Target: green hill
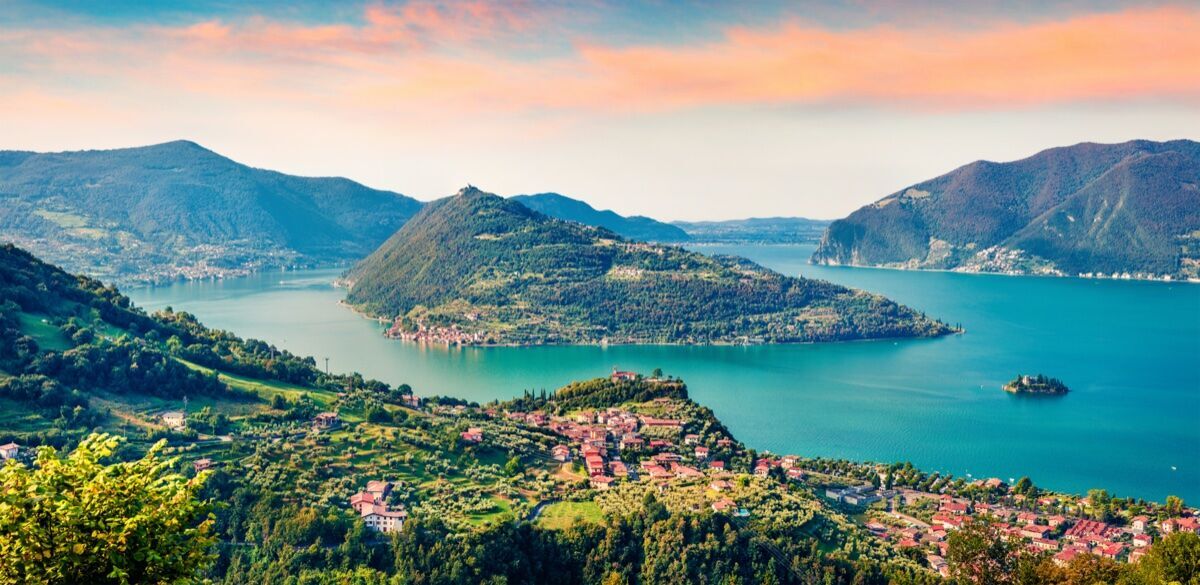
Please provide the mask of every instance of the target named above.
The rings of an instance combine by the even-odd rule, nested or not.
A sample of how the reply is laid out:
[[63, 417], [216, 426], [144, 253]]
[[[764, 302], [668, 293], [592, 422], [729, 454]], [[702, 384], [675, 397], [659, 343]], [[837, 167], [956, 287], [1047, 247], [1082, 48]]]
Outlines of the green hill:
[[605, 228], [628, 239], [657, 242], [683, 242], [689, 240], [689, 234], [678, 227], [643, 216], [622, 216], [610, 210], [597, 210], [585, 202], [555, 193], [542, 193], [531, 195], [519, 195], [509, 197], [533, 210], [549, 216], [586, 225]]
[[73, 271], [117, 281], [154, 281], [231, 274], [259, 267], [325, 263], [360, 259], [381, 243], [420, 208], [420, 202], [396, 193], [375, 190], [342, 178], [307, 178], [247, 167], [186, 140], [145, 147], [60, 153], [0, 152], [0, 241], [11, 241]]
[[813, 258], [816, 263], [1047, 274], [1129, 273], [1133, 275], [1196, 278], [1200, 273], [1200, 143], [1188, 140], [1164, 142], [1135, 141], [1112, 145], [1087, 143], [1047, 150], [1025, 159], [1009, 163], [975, 162], [928, 181], [919, 183], [862, 208], [830, 226]]
[[169, 310], [150, 315], [133, 306], [128, 297], [92, 278], [71, 275], [8, 243], [0, 246], [0, 413], [0, 443], [16, 440], [23, 444], [64, 444], [98, 427], [148, 439], [173, 434], [157, 416], [165, 410], [181, 410], [190, 401], [189, 414], [198, 415], [206, 406], [221, 422], [206, 418], [207, 432], [218, 433], [243, 421], [269, 425], [279, 421], [308, 421], [316, 411], [325, 409], [345, 387], [369, 387], [384, 393], [393, 392], [383, 384], [353, 376], [326, 375], [318, 370], [312, 357], [302, 358], [259, 341], [241, 339], [228, 332], [207, 329], [190, 315]]
[[950, 332], [950, 328], [882, 297], [817, 280], [786, 277], [741, 258], [705, 256], [676, 247], [628, 241], [609, 231], [553, 219], [515, 202], [468, 187], [454, 196], [429, 204], [386, 243], [347, 273], [348, 303], [371, 314], [395, 320], [394, 334], [403, 337], [474, 343], [649, 343], [798, 342], [941, 335]]

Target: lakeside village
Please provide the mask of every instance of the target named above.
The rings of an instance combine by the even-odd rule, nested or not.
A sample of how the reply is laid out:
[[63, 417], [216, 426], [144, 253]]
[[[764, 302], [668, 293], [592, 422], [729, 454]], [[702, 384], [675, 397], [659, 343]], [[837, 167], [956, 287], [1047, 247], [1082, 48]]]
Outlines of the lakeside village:
[[[310, 493], [329, 493], [326, 505], [350, 510], [369, 529], [385, 534], [403, 530], [410, 511], [454, 520], [450, 510], [498, 485], [504, 494], [484, 505], [501, 501], [518, 518], [535, 521], [560, 506], [594, 510], [595, 518], [622, 511], [652, 492], [669, 504], [696, 513], [725, 514], [742, 526], [791, 524], [820, 538], [853, 538], [883, 555], [907, 560], [947, 576], [947, 536], [974, 519], [987, 517], [1004, 536], [1064, 565], [1085, 552], [1123, 562], [1138, 562], [1160, 537], [1175, 532], [1200, 533], [1200, 515], [1177, 500], [1166, 505], [1111, 498], [1097, 490], [1085, 497], [1039, 491], [1026, 478], [1012, 486], [996, 478], [972, 481], [918, 471], [910, 465], [885, 465], [755, 452], [736, 441], [710, 410], [689, 400], [682, 382], [656, 374], [653, 378], [615, 369], [609, 378], [575, 383], [540, 399], [533, 396], [483, 406], [405, 394], [396, 409], [406, 413], [402, 427], [375, 426], [368, 419], [349, 414], [354, 396], [340, 394], [329, 410], [312, 415], [304, 425], [282, 428], [276, 438], [244, 452], [240, 459], [215, 454], [196, 458], [194, 447], [179, 447], [195, 473], [228, 467], [248, 476], [289, 474]], [[522, 469], [499, 475], [499, 466], [460, 470], [460, 475], [480, 484], [422, 478], [395, 465], [412, 460], [412, 454], [390, 459], [366, 448], [383, 438], [411, 433], [415, 444], [431, 446], [430, 429], [441, 429], [464, 450], [481, 449], [510, 456]], [[338, 447], [342, 455], [324, 458], [318, 449], [343, 445], [365, 431], [372, 442]], [[183, 412], [171, 411], [159, 415], [164, 424], [180, 429], [189, 423]], [[13, 443], [0, 446], [2, 459], [29, 457], [30, 452]], [[237, 441], [210, 441], [211, 448], [236, 450]], [[385, 463], [354, 472], [354, 461], [381, 461]], [[477, 510], [466, 521], [496, 518]], [[422, 474], [432, 472], [430, 460], [419, 465]], [[455, 471], [442, 463], [438, 478]], [[283, 467], [270, 467], [270, 460], [291, 461]], [[265, 457], [274, 449], [285, 457]]]

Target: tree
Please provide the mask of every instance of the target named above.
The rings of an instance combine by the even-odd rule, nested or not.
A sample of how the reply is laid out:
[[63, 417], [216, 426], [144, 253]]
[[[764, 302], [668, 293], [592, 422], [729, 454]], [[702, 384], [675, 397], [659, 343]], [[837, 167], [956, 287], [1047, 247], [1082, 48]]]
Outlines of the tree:
[[505, 465], [504, 470], [506, 474], [511, 477], [514, 477], [521, 474], [524, 470], [524, 468], [520, 459], [517, 455], [514, 455], [509, 458]]
[[1185, 507], [1183, 500], [1177, 496], [1173, 495], [1168, 495], [1165, 501], [1164, 510], [1168, 517], [1174, 518], [1182, 515]]
[[1177, 532], [1169, 535], [1153, 545], [1147, 555], [1138, 563], [1136, 576], [1140, 578], [1140, 583], [1157, 585], [1165, 583], [1187, 585], [1200, 585], [1200, 535], [1189, 533]]
[[141, 460], [107, 465], [103, 462], [118, 448], [121, 439], [104, 434], [92, 434], [66, 457], [46, 446], [40, 449], [33, 467], [11, 463], [0, 469], [0, 582], [129, 584], [134, 583], [195, 583], [214, 557], [209, 550], [215, 543], [210, 505], [196, 497], [208, 474], [189, 479], [171, 470], [178, 461], [158, 457], [166, 442], [158, 442]]
[[947, 558], [953, 578], [960, 583], [976, 585], [999, 585], [1011, 583], [1017, 565], [1018, 557], [1013, 545], [1007, 542], [992, 523], [981, 520], [972, 520], [964, 525], [962, 529], [951, 534], [948, 541]]
[[1032, 481], [1027, 477], [1021, 477], [1013, 487], [1013, 492], [1018, 494], [1027, 495], [1032, 495], [1030, 492], [1032, 491], [1033, 487]]

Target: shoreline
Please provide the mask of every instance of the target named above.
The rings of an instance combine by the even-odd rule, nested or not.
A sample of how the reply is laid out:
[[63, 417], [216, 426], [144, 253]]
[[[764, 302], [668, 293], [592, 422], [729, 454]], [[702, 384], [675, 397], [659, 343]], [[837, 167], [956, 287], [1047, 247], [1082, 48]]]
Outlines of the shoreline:
[[[745, 343], [723, 342], [696, 343], [646, 342], [590, 342], [568, 343], [555, 342], [533, 343], [460, 343], [438, 340], [411, 340], [389, 336], [385, 330], [383, 336], [387, 340], [420, 345], [429, 345], [470, 348], [525, 348], [548, 347], [606, 347], [610, 346], [663, 347], [754, 347], [863, 343], [891, 341], [896, 342], [903, 341], [934, 340], [964, 334], [968, 331], [965, 328], [934, 336], [888, 337], [819, 341], [797, 341], [764, 343]], [[384, 325], [390, 325], [393, 321], [366, 313], [340, 299], [338, 305], [365, 319]]]

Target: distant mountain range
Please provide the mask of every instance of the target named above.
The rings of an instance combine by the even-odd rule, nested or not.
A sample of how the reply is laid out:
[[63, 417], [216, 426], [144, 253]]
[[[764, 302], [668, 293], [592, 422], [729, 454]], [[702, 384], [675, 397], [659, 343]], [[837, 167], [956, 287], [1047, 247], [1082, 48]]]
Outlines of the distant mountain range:
[[560, 220], [529, 209], [519, 202], [468, 188], [449, 198], [432, 202], [371, 255], [346, 273], [347, 303], [370, 314], [393, 321], [392, 335], [408, 339], [489, 344], [591, 343], [695, 343], [792, 342], [942, 335], [952, 331], [948, 326], [884, 298], [821, 281], [782, 276], [742, 258], [706, 256], [677, 247], [629, 241], [608, 230]]
[[533, 210], [555, 218], [610, 230], [628, 239], [666, 243], [737, 243], [756, 244], [817, 243], [832, 221], [792, 217], [755, 218], [731, 220], [703, 221], [675, 221], [668, 223], [643, 216], [623, 216], [609, 210], [597, 210], [586, 202], [555, 193], [510, 196]]
[[604, 228], [629, 239], [657, 242], [687, 242], [690, 235], [678, 227], [643, 216], [622, 216], [610, 210], [597, 210], [585, 202], [555, 193], [542, 193], [531, 195], [517, 195], [510, 198], [533, 210], [558, 219], [580, 223], [585, 225]]
[[684, 230], [693, 241], [711, 243], [783, 244], [817, 243], [833, 220], [821, 220], [798, 217], [772, 217], [770, 218], [752, 218], [736, 220], [686, 222], [677, 220], [671, 224]]
[[1197, 278], [1200, 267], [1200, 143], [1188, 139], [1166, 142], [1134, 141], [1117, 144], [1084, 144], [1046, 150], [1023, 160], [1006, 163], [978, 161], [931, 180], [913, 185], [864, 207], [830, 226], [813, 258], [816, 263], [1032, 274]]
[[396, 193], [376, 190], [343, 178], [307, 178], [247, 167], [186, 140], [151, 146], [113, 150], [48, 153], [0, 151], [0, 240], [11, 241], [74, 272], [125, 282], [173, 280], [182, 277], [222, 276], [264, 267], [329, 263], [362, 259], [421, 208], [420, 202]]

